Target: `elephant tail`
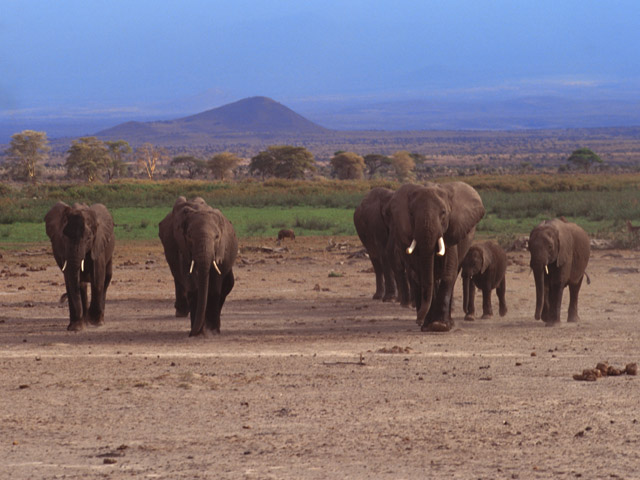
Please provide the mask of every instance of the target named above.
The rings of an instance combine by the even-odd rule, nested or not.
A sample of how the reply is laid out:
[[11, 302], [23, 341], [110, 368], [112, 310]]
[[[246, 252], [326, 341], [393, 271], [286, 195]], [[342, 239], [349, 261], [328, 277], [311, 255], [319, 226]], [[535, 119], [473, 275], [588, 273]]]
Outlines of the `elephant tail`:
[[587, 272], [585, 270], [584, 274], [586, 277], [587, 281], [587, 285], [590, 285], [591, 283], [590, 277], [589, 276]]

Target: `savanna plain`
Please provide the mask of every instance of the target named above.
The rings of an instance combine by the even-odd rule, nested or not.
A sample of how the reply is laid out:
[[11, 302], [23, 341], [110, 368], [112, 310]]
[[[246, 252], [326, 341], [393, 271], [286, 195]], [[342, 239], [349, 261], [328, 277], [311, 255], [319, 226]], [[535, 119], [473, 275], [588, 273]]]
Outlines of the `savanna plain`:
[[278, 247], [272, 237], [241, 239], [236, 270], [237, 282], [223, 310], [221, 335], [207, 338], [188, 338], [188, 319], [174, 317], [171, 276], [158, 240], [120, 241], [115, 252], [113, 282], [108, 293], [105, 326], [67, 333], [68, 307], [59, 302], [65, 284], [45, 242], [4, 249], [0, 279], [1, 410], [0, 471], [1, 478], [75, 479], [124, 478], [309, 479], [344, 478], [638, 478], [640, 422], [637, 376], [608, 376], [592, 382], [575, 381], [572, 376], [603, 361], [618, 367], [638, 361], [640, 290], [637, 279], [640, 254], [633, 250], [593, 250], [588, 269], [592, 284], [582, 286], [580, 306], [581, 322], [549, 328], [533, 318], [535, 292], [526, 250], [509, 251], [506, 317], [463, 322], [460, 281], [456, 287], [453, 331], [443, 334], [421, 333], [412, 310], [372, 300], [375, 276], [356, 236], [301, 236]]

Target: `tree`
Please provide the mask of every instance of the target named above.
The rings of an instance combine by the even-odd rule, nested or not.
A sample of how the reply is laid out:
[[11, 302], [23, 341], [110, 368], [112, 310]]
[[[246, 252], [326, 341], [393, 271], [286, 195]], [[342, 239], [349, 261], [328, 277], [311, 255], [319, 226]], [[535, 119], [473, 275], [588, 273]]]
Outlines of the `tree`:
[[65, 165], [69, 176], [73, 178], [84, 178], [91, 182], [95, 181], [99, 176], [103, 174], [110, 160], [108, 148], [104, 143], [95, 137], [82, 137], [73, 141], [66, 154], [68, 154]]
[[168, 155], [165, 149], [153, 146], [151, 143], [145, 143], [135, 149], [134, 156], [139, 169], [144, 172], [149, 179], [153, 179], [155, 173], [158, 166], [159, 165], [168, 161]]
[[108, 148], [109, 159], [105, 167], [108, 183], [114, 178], [125, 175], [128, 167], [124, 161], [124, 156], [132, 152], [132, 149], [128, 142], [124, 140], [118, 140], [114, 141], [105, 141], [105, 143]]
[[568, 164], [573, 164], [577, 168], [583, 168], [587, 174], [594, 163], [603, 164], [603, 160], [595, 153], [591, 149], [587, 148], [581, 148], [572, 152], [570, 156], [567, 160]]
[[335, 155], [331, 160], [331, 164], [333, 169], [333, 173], [341, 180], [352, 179], [363, 179], [364, 177], [365, 162], [363, 157], [353, 152], [342, 152]]
[[187, 172], [187, 176], [192, 179], [199, 175], [203, 177], [206, 172], [206, 164], [203, 160], [192, 155], [181, 155], [173, 158], [170, 163], [171, 166], [185, 169]]
[[364, 161], [367, 168], [368, 173], [369, 177], [373, 177], [378, 171], [386, 171], [391, 165], [391, 159], [387, 156], [379, 154], [369, 154], [364, 156]]
[[415, 167], [415, 163], [413, 158], [408, 151], [397, 151], [392, 156], [392, 165], [395, 171], [397, 179], [402, 182], [410, 180], [412, 176], [412, 173]]
[[50, 150], [46, 133], [32, 130], [25, 130], [21, 132], [13, 134], [10, 145], [6, 151], [7, 158], [6, 162], [8, 171], [13, 179], [20, 180], [26, 180], [35, 183], [40, 173], [41, 168], [40, 164], [48, 158], [48, 153]]
[[226, 176], [236, 167], [238, 166], [242, 159], [230, 152], [223, 152], [215, 155], [209, 159], [208, 164], [209, 169], [213, 172], [215, 178], [224, 181]]
[[296, 179], [304, 178], [306, 172], [316, 170], [313, 154], [303, 147], [285, 146], [271, 146], [265, 151], [259, 152], [256, 156], [251, 159], [249, 169], [252, 174], [256, 173], [262, 176], [263, 179], [269, 176], [275, 176], [279, 178]]

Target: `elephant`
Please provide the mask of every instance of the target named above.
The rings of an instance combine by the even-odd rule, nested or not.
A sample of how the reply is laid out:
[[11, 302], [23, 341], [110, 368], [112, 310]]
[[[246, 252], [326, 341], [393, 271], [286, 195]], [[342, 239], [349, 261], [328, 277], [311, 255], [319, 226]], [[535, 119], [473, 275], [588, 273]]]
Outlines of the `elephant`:
[[535, 227], [530, 234], [528, 247], [531, 256], [530, 265], [534, 275], [536, 292], [535, 320], [543, 319], [547, 326], [552, 326], [560, 322], [560, 310], [564, 288], [568, 285], [570, 297], [568, 313], [568, 322], [579, 322], [578, 307], [578, 296], [590, 255], [590, 241], [586, 232], [580, 226], [562, 219], [545, 220]]
[[220, 210], [209, 207], [202, 198], [197, 197], [189, 201], [184, 197], [178, 197], [172, 210], [161, 223], [159, 233], [174, 280], [176, 293], [176, 315], [181, 316], [187, 309], [190, 315], [191, 325], [189, 336], [205, 335], [209, 333], [220, 333], [220, 314], [226, 298], [233, 288], [235, 281], [232, 268], [238, 252], [238, 243], [233, 226]]
[[491, 241], [471, 245], [461, 264], [461, 273], [463, 284], [463, 309], [465, 313], [465, 320], [473, 321], [475, 317], [475, 311], [474, 300], [476, 287], [482, 291], [483, 299], [483, 319], [491, 318], [493, 314], [491, 299], [491, 291], [495, 288], [499, 303], [499, 313], [501, 317], [506, 315], [508, 311], [505, 298], [507, 257], [505, 251], [497, 244]]
[[[70, 314], [70, 322], [66, 330], [77, 331], [84, 329], [86, 322], [98, 326], [104, 324], [104, 314], [106, 293], [112, 277], [112, 258], [115, 244], [114, 223], [111, 214], [103, 204], [95, 204], [90, 207], [85, 204], [76, 203], [70, 206], [63, 202], [57, 202], [44, 217], [47, 234], [51, 241], [54, 259], [64, 275]], [[91, 283], [91, 300], [88, 306], [87, 283]]]
[[453, 287], [460, 268], [460, 264], [471, 244], [475, 233], [475, 227], [484, 215], [485, 211], [481, 198], [474, 188], [463, 182], [453, 182], [444, 184], [427, 183], [426, 185], [404, 184], [393, 195], [389, 202], [391, 233], [397, 251], [401, 249], [402, 260], [408, 268], [417, 314], [417, 322], [423, 331], [449, 331], [453, 325], [450, 312]]
[[381, 187], [375, 187], [368, 192], [354, 212], [354, 224], [359, 237], [368, 254], [373, 267], [376, 279], [376, 290], [372, 299], [381, 299], [386, 302], [391, 301], [396, 297], [396, 284], [394, 280], [390, 257], [386, 252], [389, 239], [389, 228], [385, 220], [385, 209], [394, 192], [389, 189]]
[[278, 233], [277, 237], [277, 241], [280, 242], [286, 238], [288, 238], [292, 240], [295, 240], [295, 233], [293, 230], [289, 229], [281, 229]]

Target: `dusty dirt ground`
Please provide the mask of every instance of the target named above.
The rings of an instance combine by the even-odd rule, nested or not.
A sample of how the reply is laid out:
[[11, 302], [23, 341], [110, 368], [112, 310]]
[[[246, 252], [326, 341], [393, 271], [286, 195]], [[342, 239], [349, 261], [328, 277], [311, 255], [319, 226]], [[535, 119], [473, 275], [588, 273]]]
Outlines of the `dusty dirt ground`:
[[190, 339], [188, 319], [174, 317], [171, 278], [159, 242], [116, 246], [114, 280], [107, 297], [105, 326], [67, 333], [68, 307], [58, 302], [65, 286], [47, 245], [29, 246], [27, 250], [4, 251], [0, 279], [0, 478], [24, 479], [165, 478], [257, 479], [572, 478], [640, 478], [640, 378], [626, 374], [590, 382], [575, 381], [573, 375], [604, 361], [619, 367], [639, 361], [640, 253], [627, 251], [593, 251], [588, 270], [592, 283], [583, 285], [580, 304], [581, 323], [548, 328], [534, 318], [534, 283], [528, 269], [528, 252], [510, 252], [507, 285], [508, 316], [466, 323], [462, 321], [460, 281], [456, 286], [455, 329], [448, 333], [420, 333], [412, 310], [371, 300], [375, 283], [368, 259], [351, 255], [362, 248], [355, 237], [333, 239], [345, 245], [327, 250], [328, 238], [299, 238], [280, 253], [259, 251], [258, 246], [276, 247], [272, 240], [242, 240], [235, 287], [223, 311], [221, 336]]

